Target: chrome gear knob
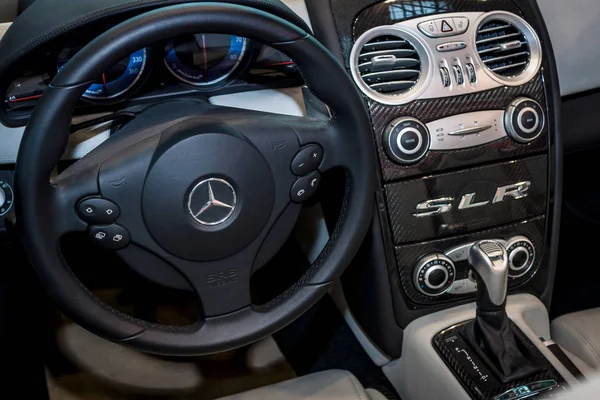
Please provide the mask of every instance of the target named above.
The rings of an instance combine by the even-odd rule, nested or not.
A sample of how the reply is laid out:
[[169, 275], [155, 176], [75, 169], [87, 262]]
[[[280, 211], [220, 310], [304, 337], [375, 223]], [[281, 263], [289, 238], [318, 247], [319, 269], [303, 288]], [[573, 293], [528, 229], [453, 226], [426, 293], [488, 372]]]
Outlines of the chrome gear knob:
[[491, 240], [482, 240], [474, 244], [470, 249], [468, 257], [469, 264], [475, 273], [478, 283], [478, 291], [477, 306], [482, 309], [492, 311], [504, 308], [507, 293], [508, 267], [508, 257], [506, 249], [501, 243]]

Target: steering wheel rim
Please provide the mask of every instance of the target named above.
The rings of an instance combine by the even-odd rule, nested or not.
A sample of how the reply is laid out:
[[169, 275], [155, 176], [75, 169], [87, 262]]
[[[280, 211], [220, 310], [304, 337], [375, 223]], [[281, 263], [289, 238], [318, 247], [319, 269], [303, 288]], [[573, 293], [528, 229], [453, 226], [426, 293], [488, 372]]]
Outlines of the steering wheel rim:
[[[201, 3], [166, 7], [137, 16], [109, 30], [82, 49], [56, 76], [39, 102], [26, 129], [19, 152], [16, 170], [15, 188], [19, 203], [16, 208], [23, 243], [33, 265], [50, 295], [67, 315], [85, 328], [101, 336], [146, 352], [170, 355], [188, 355], [220, 352], [248, 344], [275, 332], [294, 320], [318, 301], [347, 267], [358, 249], [369, 227], [374, 201], [375, 160], [370, 122], [362, 99], [345, 70], [317, 40], [299, 28], [280, 18], [249, 7], [220, 3]], [[308, 86], [317, 97], [330, 107], [332, 117], [328, 124], [335, 139], [322, 145], [327, 153], [343, 158], [348, 180], [348, 188], [339, 220], [326, 247], [308, 272], [291, 288], [266, 307], [257, 308], [250, 306], [223, 315], [206, 318], [200, 326], [170, 327], [148, 323], [123, 314], [96, 299], [74, 276], [63, 259], [58, 246], [58, 232], [66, 231], [67, 219], [74, 227], [78, 224], [75, 208], [68, 195], [70, 187], [49, 183], [49, 176], [66, 148], [72, 112], [77, 101], [91, 83], [114, 63], [142, 47], [171, 37], [195, 32], [224, 33], [246, 37], [277, 49], [295, 60]], [[98, 189], [92, 179], [82, 179], [85, 174], [67, 179], [85, 193], [96, 193]], [[301, 124], [293, 128], [300, 137], [300, 145], [320, 140], [309, 128], [303, 137]], [[84, 166], [79, 169], [85, 171], [85, 158], [78, 162]], [[336, 157], [324, 159], [324, 164]], [[55, 214], [47, 210], [61, 210]]]

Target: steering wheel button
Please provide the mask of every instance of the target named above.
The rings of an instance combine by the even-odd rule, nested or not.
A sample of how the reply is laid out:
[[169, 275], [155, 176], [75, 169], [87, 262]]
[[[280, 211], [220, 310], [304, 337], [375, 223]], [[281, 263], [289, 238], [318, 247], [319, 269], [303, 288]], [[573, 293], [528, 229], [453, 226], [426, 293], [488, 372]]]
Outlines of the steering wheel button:
[[89, 198], [80, 201], [77, 208], [79, 216], [86, 222], [93, 225], [105, 225], [113, 223], [119, 218], [120, 212], [118, 206], [114, 203], [108, 200], [100, 198]]
[[315, 144], [312, 144], [302, 149], [297, 153], [292, 162], [291, 168], [293, 173], [298, 176], [303, 176], [317, 169], [321, 162], [323, 158], [323, 150], [320, 146]]
[[126, 229], [119, 225], [115, 224], [103, 226], [93, 226], [90, 228], [89, 235], [92, 241], [101, 247], [114, 250], [120, 249], [126, 247], [130, 241], [130, 234]]
[[320, 175], [316, 170], [312, 173], [304, 177], [298, 179], [292, 187], [291, 196], [293, 202], [300, 203], [305, 201], [317, 192], [321, 179]]

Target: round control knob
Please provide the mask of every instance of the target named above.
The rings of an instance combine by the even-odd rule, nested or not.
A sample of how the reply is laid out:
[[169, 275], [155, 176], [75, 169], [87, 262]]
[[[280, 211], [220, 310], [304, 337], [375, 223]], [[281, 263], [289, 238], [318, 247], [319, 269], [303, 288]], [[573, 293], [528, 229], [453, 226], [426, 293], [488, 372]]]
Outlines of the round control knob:
[[411, 164], [415, 163], [425, 156], [430, 146], [430, 137], [427, 127], [419, 121], [413, 118], [407, 117], [401, 117], [392, 121], [385, 130], [383, 137], [383, 146], [389, 158], [395, 162], [402, 164]]
[[509, 277], [514, 278], [519, 278], [526, 274], [533, 266], [535, 258], [535, 249], [533, 244], [526, 236], [515, 236], [507, 242], [507, 247], [509, 270]]
[[528, 143], [534, 140], [542, 133], [545, 122], [544, 113], [540, 104], [533, 100], [525, 97], [520, 97], [513, 100], [506, 110], [504, 123], [506, 130], [512, 139], [520, 143]]
[[415, 266], [414, 275], [414, 283], [417, 289], [421, 293], [432, 297], [439, 296], [447, 292], [452, 286], [454, 282], [456, 272], [454, 264], [449, 258], [442, 254], [431, 254], [420, 259]]
[[11, 187], [6, 181], [0, 180], [0, 216], [4, 215], [12, 208], [13, 202], [13, 191]]

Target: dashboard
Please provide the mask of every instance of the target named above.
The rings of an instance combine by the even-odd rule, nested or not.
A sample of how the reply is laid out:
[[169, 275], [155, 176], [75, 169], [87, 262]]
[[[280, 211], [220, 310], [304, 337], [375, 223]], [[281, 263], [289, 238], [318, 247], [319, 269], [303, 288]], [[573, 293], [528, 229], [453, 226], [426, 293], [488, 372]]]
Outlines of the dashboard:
[[[527, 0], [437, 0], [329, 0], [330, 10], [319, 0], [306, 0], [317, 38], [339, 58], [363, 95], [371, 119], [378, 166], [375, 216], [365, 255], [357, 257], [354, 272], [344, 277], [344, 287], [350, 306], [361, 326], [386, 354], [398, 357], [402, 351], [401, 332], [410, 322], [423, 315], [473, 301], [477, 287], [466, 265], [466, 250], [475, 240], [499, 239], [510, 250], [510, 293], [529, 292], [548, 302], [556, 261], [556, 242], [560, 202], [560, 143], [558, 121], [558, 80], [550, 40], [539, 11]], [[304, 83], [293, 61], [276, 51], [241, 37], [226, 35], [199, 34], [175, 38], [140, 49], [98, 77], [79, 102], [75, 115], [124, 112], [140, 104], [188, 95], [208, 99], [214, 96], [233, 94], [246, 98], [245, 107], [261, 102], [253, 94], [256, 90], [298, 87]], [[24, 127], [36, 102], [54, 76], [84, 45], [105, 30], [140, 11], [129, 9], [119, 14], [104, 17], [60, 34], [4, 66], [0, 60], [0, 89], [4, 97], [0, 119], [6, 127]], [[0, 178], [10, 186], [10, 170]]]
[[[164, 42], [150, 45], [137, 51], [113, 66], [92, 83], [83, 96], [75, 115], [121, 110], [128, 106], [182, 96], [210, 96], [269, 88], [281, 88], [298, 86], [302, 80], [293, 61], [276, 50], [241, 37], [224, 34], [198, 34], [182, 37], [175, 37]], [[1, 84], [4, 89], [4, 100], [0, 118], [6, 126], [23, 126], [46, 88], [58, 71], [74, 57], [80, 49], [104, 31], [115, 25], [119, 20], [112, 20], [84, 27], [62, 36], [46, 44], [13, 66], [11, 71], [3, 75]]]

